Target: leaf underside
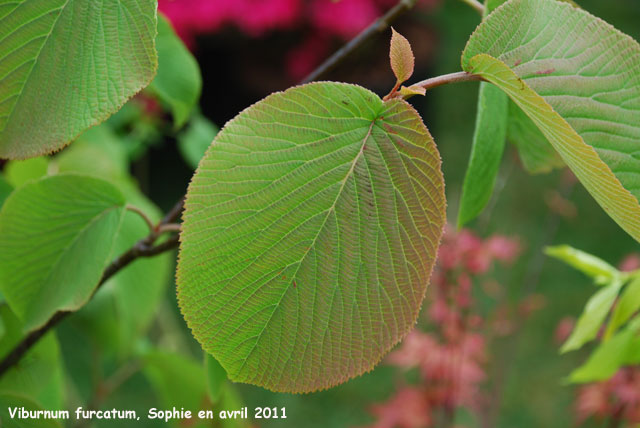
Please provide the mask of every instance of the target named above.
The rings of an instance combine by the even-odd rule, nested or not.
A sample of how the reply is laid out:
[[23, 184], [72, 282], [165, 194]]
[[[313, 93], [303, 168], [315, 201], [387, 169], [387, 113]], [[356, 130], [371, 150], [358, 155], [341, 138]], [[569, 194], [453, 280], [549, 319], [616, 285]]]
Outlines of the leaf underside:
[[445, 220], [445, 204], [440, 159], [432, 139], [417, 113], [405, 101], [393, 100], [383, 103], [377, 95], [358, 86], [334, 83], [314, 83], [272, 95], [241, 113], [218, 134], [199, 166], [187, 194], [177, 274], [179, 305], [195, 337], [222, 365], [232, 380], [252, 383], [277, 391], [306, 392], [327, 388], [370, 370], [414, 325], [427, 285]]
[[152, 0], [89, 1], [81, 0], [0, 0], [0, 98], [0, 158], [25, 158], [53, 152], [60, 149], [87, 128], [104, 120], [120, 108], [127, 100], [150, 82], [158, 65], [154, 43], [156, 28], [156, 2]]
[[469, 41], [462, 58], [463, 70], [481, 75], [503, 89], [538, 127], [566, 163], [610, 216], [634, 238], [640, 240], [640, 114], [640, 45], [605, 22], [568, 4], [550, 0], [512, 0], [495, 10], [478, 28]]

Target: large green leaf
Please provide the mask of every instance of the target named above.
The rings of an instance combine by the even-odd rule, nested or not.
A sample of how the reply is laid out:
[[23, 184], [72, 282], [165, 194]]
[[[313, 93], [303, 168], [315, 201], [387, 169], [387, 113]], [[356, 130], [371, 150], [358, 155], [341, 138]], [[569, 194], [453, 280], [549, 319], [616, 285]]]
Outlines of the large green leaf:
[[157, 60], [154, 42], [156, 31], [156, 0], [93, 0], [0, 0], [0, 26], [2, 33], [0, 40], [0, 157], [13, 158], [26, 158], [58, 150], [87, 128], [101, 122], [120, 108], [125, 101], [147, 85], [155, 74]]
[[44, 324], [57, 310], [75, 310], [84, 304], [92, 294], [102, 275], [102, 271], [113, 255], [112, 248], [124, 214], [124, 199], [121, 193], [107, 182], [87, 176], [69, 175], [60, 175], [29, 182], [11, 194], [0, 211], [0, 289], [13, 310], [24, 323], [24, 329], [29, 330]]
[[181, 127], [187, 120], [191, 112], [197, 103], [201, 92], [202, 82], [198, 63], [176, 34], [171, 25], [161, 14], [158, 20], [158, 34], [156, 42], [159, 62], [157, 75], [149, 86], [149, 90], [156, 94], [161, 101], [170, 107], [176, 128]]
[[375, 94], [358, 86], [334, 83], [314, 83], [271, 95], [237, 116], [220, 132], [202, 160], [187, 193], [177, 278], [179, 301], [183, 313], [197, 340], [223, 365], [231, 380], [253, 383], [278, 391], [310, 391], [330, 387], [371, 369], [414, 325], [428, 282], [445, 219], [445, 204], [439, 156], [430, 134], [413, 108], [401, 99], [383, 102]]
[[610, 216], [634, 238], [640, 239], [640, 158], [637, 154], [640, 133], [640, 45], [605, 22], [571, 5], [553, 0], [511, 0], [494, 11], [478, 28], [470, 39], [462, 57], [463, 69], [481, 76], [503, 89], [539, 128], [565, 162]]

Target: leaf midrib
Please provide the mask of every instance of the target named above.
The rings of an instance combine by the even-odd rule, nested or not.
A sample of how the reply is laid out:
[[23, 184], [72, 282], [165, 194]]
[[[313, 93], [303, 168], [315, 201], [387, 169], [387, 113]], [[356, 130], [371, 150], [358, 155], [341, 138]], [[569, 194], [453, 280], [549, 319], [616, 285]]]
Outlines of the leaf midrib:
[[[376, 120], [375, 118], [371, 123], [365, 136], [362, 141], [360, 149], [352, 162], [350, 167], [345, 176], [334, 200], [332, 204], [328, 209], [324, 219], [313, 239], [311, 243], [300, 258], [295, 269], [291, 275], [292, 279], [295, 279], [298, 271], [312, 248], [314, 247], [318, 237], [322, 232], [331, 213], [335, 211], [335, 207], [342, 194], [347, 181], [352, 175], [356, 165], [364, 153], [364, 147], [371, 136]], [[266, 321], [263, 327], [257, 335], [253, 347], [249, 350], [240, 367], [237, 371], [237, 373], [241, 372], [260, 341], [263, 334], [279, 307], [285, 295], [290, 288], [287, 286], [276, 303], [274, 305], [275, 307], [272, 313]]]

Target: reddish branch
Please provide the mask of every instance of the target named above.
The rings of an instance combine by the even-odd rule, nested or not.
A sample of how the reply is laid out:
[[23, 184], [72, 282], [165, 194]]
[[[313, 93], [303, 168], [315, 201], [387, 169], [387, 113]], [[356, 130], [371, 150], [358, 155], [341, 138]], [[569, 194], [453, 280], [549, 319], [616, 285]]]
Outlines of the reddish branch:
[[[99, 283], [94, 293], [111, 277], [134, 261], [139, 258], [151, 257], [177, 247], [179, 242], [178, 235], [174, 234], [165, 241], [155, 245], [164, 227], [177, 221], [182, 211], [185, 199], [181, 199], [154, 228], [147, 237], [140, 240], [127, 251], [122, 254], [107, 266]], [[57, 311], [47, 323], [38, 329], [30, 333], [17, 345], [4, 358], [0, 363], [0, 377], [4, 375], [11, 367], [17, 364], [20, 360], [31, 348], [40, 339], [69, 315], [74, 311]]]
[[482, 81], [484, 80], [481, 76], [472, 74], [467, 72], [461, 71], [462, 72], [457, 72], [434, 77], [427, 79], [421, 81], [411, 85], [421, 87], [427, 90], [440, 86], [447, 84], [454, 83], [470, 81]]

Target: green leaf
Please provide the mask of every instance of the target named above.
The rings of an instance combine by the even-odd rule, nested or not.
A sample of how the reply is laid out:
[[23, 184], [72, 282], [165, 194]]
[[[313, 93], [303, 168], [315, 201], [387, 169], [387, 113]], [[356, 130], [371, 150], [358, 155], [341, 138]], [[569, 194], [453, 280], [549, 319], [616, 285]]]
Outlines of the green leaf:
[[161, 214], [158, 208], [141, 193], [135, 180], [130, 176], [128, 155], [122, 141], [105, 125], [101, 125], [87, 132], [71, 146], [55, 157], [53, 169], [56, 173], [72, 173], [91, 176], [108, 181], [119, 189], [125, 197], [127, 202], [141, 209], [155, 220], [159, 219]]
[[[62, 374], [62, 367], [59, 346], [55, 334], [51, 331], [42, 338], [24, 355], [19, 363], [8, 370], [0, 379], [0, 393], [16, 393], [30, 397], [50, 408], [59, 408], [62, 404], [63, 389]], [[22, 324], [5, 302], [4, 304], [0, 304], [0, 317], [5, 329], [5, 333], [0, 340], [0, 358], [4, 358], [24, 337]]]
[[[98, 294], [78, 313], [79, 322], [105, 349], [116, 348], [122, 355], [130, 352], [137, 336], [145, 331], [153, 317], [158, 304], [170, 282], [173, 259], [169, 252], [149, 258], [137, 259], [105, 283]], [[162, 215], [161, 211], [141, 193], [128, 172], [128, 163], [127, 154], [117, 136], [113, 135], [105, 125], [101, 125], [84, 134], [81, 138], [55, 158], [54, 167], [59, 172], [68, 172], [90, 175], [108, 181], [121, 191], [127, 202], [143, 210], [152, 221], [158, 221]], [[122, 224], [115, 240], [113, 254], [117, 255], [123, 253], [149, 233], [148, 225], [135, 213], [128, 211], [124, 215]], [[99, 128], [106, 128], [98, 132]]]
[[556, 168], [561, 168], [565, 165], [561, 158], [542, 133], [537, 126], [513, 101], [509, 100], [509, 112], [507, 136], [507, 140], [516, 146], [521, 161], [525, 169], [532, 174], [546, 173]]
[[605, 337], [609, 337], [613, 333], [636, 313], [640, 310], [640, 277], [634, 277], [631, 281], [625, 288], [620, 297], [617, 303], [607, 329]]
[[612, 281], [620, 278], [620, 272], [612, 266], [603, 260], [590, 254], [566, 245], [550, 247], [545, 248], [545, 254], [560, 260], [594, 279], [595, 283], [600, 284], [607, 284]]
[[165, 408], [183, 408], [187, 410], [197, 411], [202, 409], [207, 395], [206, 379], [203, 367], [194, 360], [179, 354], [158, 350], [153, 350], [146, 353], [143, 358], [143, 371], [149, 380]]
[[589, 299], [571, 335], [563, 345], [560, 351], [563, 353], [580, 348], [582, 345], [596, 337], [612, 306], [615, 301], [622, 284], [619, 280], [599, 290]]
[[49, 160], [45, 157], [38, 157], [36, 158], [7, 162], [4, 172], [8, 183], [12, 185], [15, 188], [19, 187], [29, 181], [38, 179], [47, 175]]
[[640, 322], [636, 322], [607, 341], [600, 344], [585, 363], [571, 373], [569, 380], [574, 383], [582, 383], [606, 380], [615, 374], [619, 368], [628, 363], [630, 359], [630, 354], [633, 350], [633, 343], [640, 328]]
[[107, 182], [90, 177], [71, 175], [60, 175], [29, 182], [11, 194], [0, 211], [0, 288], [10, 306], [23, 322], [27, 331], [42, 326], [57, 310], [76, 310], [90, 298], [102, 275], [102, 271], [113, 255], [112, 248], [123, 217], [125, 201], [120, 192]]
[[416, 111], [406, 101], [395, 99], [384, 102], [369, 90], [353, 85], [326, 82], [303, 85], [269, 96], [238, 115], [217, 136], [200, 164], [187, 193], [177, 274], [179, 305], [197, 341], [220, 362], [232, 380], [252, 383], [277, 391], [310, 391], [330, 387], [368, 371], [413, 327], [427, 286], [445, 220], [445, 203], [439, 155], [432, 139]]
[[480, 75], [501, 88], [521, 107], [538, 126], [584, 186], [605, 211], [628, 233], [636, 240], [640, 240], [640, 205], [634, 195], [625, 188], [609, 167], [592, 147], [586, 144], [573, 128], [521, 79], [516, 76], [505, 64], [488, 55], [480, 54], [469, 61], [469, 72]]
[[195, 59], [184, 45], [164, 16], [159, 15], [158, 22], [158, 32], [156, 43], [158, 54], [158, 72], [148, 89], [153, 93], [165, 104], [169, 106], [173, 114], [175, 127], [180, 128], [186, 122], [197, 103], [201, 93], [202, 81], [198, 64]]
[[458, 227], [462, 226], [477, 216], [484, 208], [490, 199], [498, 172], [503, 153], [507, 129], [508, 97], [498, 88], [483, 81], [480, 85], [476, 123], [469, 163], [465, 176], [458, 215]]
[[[481, 82], [479, 91], [475, 127], [468, 167], [465, 175], [458, 214], [457, 225], [461, 227], [481, 213], [491, 197], [503, 154], [507, 127], [507, 116], [509, 99], [502, 91], [487, 83]], [[505, 0], [487, 0], [484, 4], [483, 20], [497, 7], [501, 5]]]
[[204, 354], [205, 364], [205, 370], [207, 375], [208, 385], [208, 391], [211, 401], [215, 404], [219, 402], [225, 386], [228, 384], [226, 372], [219, 362], [209, 354]]
[[158, 65], [154, 43], [156, 31], [156, 0], [122, 0], [118, 1], [98, 0], [91, 2], [80, 0], [0, 0], [0, 23], [4, 36], [0, 41], [0, 147], [0, 157], [13, 159], [31, 157], [53, 152], [62, 148], [86, 129], [101, 122], [120, 108], [127, 100], [150, 82]]
[[568, 4], [551, 0], [511, 0], [494, 11], [478, 28], [469, 41], [462, 57], [463, 70], [479, 75], [503, 89], [537, 126], [591, 194], [612, 218], [635, 239], [640, 240], [640, 158], [634, 155], [640, 135], [640, 47], [634, 40], [584, 11]]
[[636, 365], [640, 364], [640, 337], [636, 335], [632, 340], [629, 346], [628, 351], [626, 357], [626, 365]]
[[[101, 348], [109, 352], [115, 351], [119, 356], [129, 355], [134, 349], [136, 339], [146, 331], [156, 313], [157, 307], [170, 283], [173, 264], [172, 254], [168, 253], [136, 260], [106, 282], [88, 304], [78, 312], [75, 319], [80, 327], [89, 333]], [[136, 213], [126, 211], [122, 224], [114, 244], [114, 255], [122, 254], [150, 232], [146, 224]]]
[[198, 114], [192, 118], [186, 130], [178, 136], [178, 148], [181, 154], [189, 166], [195, 169], [218, 132], [218, 128], [204, 116]]
[[10, 185], [2, 175], [0, 175], [0, 209], [4, 203], [4, 202], [9, 195], [10, 195], [13, 190], [13, 186]]
[[45, 409], [35, 401], [19, 393], [0, 393], [0, 423], [3, 428], [63, 428], [56, 419], [20, 419], [17, 417], [11, 419], [10, 408], [12, 412], [15, 407], [19, 412], [22, 407], [27, 411], [50, 410], [56, 409]]
[[[246, 404], [243, 400], [235, 385], [228, 382], [227, 383], [222, 391], [219, 407], [221, 409], [234, 409], [239, 410], [246, 406]], [[250, 428], [253, 426], [248, 419], [238, 419], [233, 418], [221, 420], [221, 428]]]

